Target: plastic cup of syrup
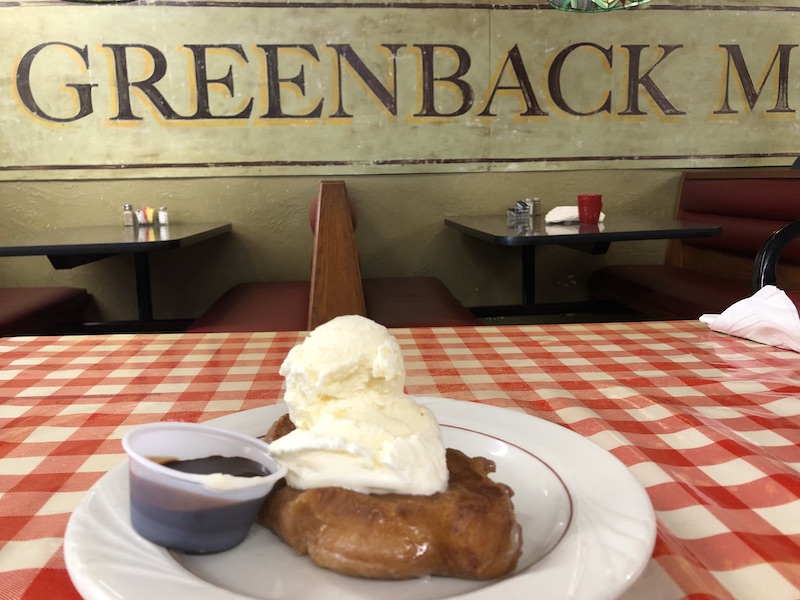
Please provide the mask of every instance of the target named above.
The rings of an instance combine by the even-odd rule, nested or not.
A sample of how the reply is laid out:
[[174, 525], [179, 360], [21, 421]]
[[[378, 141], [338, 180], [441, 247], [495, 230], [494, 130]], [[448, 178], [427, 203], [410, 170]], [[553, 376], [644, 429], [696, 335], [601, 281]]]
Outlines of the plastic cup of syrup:
[[122, 444], [129, 458], [130, 508], [132, 526], [137, 533], [149, 541], [171, 549], [198, 554], [215, 553], [233, 548], [244, 540], [266, 496], [278, 480], [285, 476], [287, 470], [271, 458], [268, 444], [254, 437], [198, 424], [174, 422], [164, 422], [138, 426], [123, 436]]

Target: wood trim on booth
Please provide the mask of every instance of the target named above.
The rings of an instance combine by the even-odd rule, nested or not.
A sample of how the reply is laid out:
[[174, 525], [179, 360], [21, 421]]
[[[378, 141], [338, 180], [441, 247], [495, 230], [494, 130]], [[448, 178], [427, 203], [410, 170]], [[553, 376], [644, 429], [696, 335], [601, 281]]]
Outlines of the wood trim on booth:
[[311, 284], [308, 323], [309, 331], [337, 316], [351, 314], [366, 316], [365, 301], [351, 208], [344, 181], [321, 181], [318, 191], [314, 242], [312, 258]]

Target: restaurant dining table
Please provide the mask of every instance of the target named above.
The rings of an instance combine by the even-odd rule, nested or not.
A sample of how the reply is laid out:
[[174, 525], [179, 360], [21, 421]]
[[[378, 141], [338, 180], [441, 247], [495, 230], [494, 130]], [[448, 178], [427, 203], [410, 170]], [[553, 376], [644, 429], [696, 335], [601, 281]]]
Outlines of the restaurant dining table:
[[494, 245], [521, 248], [521, 303], [511, 305], [483, 306], [469, 307], [477, 317], [511, 316], [595, 311], [599, 309], [588, 302], [554, 303], [539, 303], [536, 299], [536, 250], [539, 246], [552, 245], [563, 246], [594, 255], [606, 254], [612, 242], [655, 240], [716, 236], [721, 234], [721, 226], [709, 223], [667, 219], [659, 219], [628, 215], [607, 215], [601, 223], [591, 225], [574, 222], [558, 223], [546, 223], [543, 216], [523, 216], [510, 223], [506, 216], [499, 214], [486, 215], [452, 216], [445, 219], [445, 225], [469, 236]]
[[[138, 316], [137, 321], [126, 326], [137, 331], [160, 331], [170, 328], [166, 321], [154, 322], [149, 259], [149, 254], [156, 251], [179, 249], [229, 232], [232, 228], [231, 223], [201, 223], [174, 222], [161, 226], [141, 226], [105, 225], [66, 227], [56, 227], [39, 230], [0, 234], [0, 256], [47, 256], [55, 269], [69, 269], [121, 254], [133, 255]], [[114, 323], [110, 328], [119, 330], [124, 324]], [[182, 323], [180, 329], [187, 323]]]
[[[735, 599], [795, 600], [800, 597], [800, 368], [797, 353], [711, 331], [698, 321], [671, 321], [401, 329], [392, 330], [404, 353], [407, 394], [448, 399], [459, 407], [493, 410], [511, 430], [536, 432], [539, 424], [575, 437], [574, 448], [543, 449], [556, 474], [582, 443], [610, 456], [649, 499], [655, 519], [655, 541], [641, 557], [642, 573], [635, 581], [621, 583], [624, 600]], [[290, 349], [304, 338], [304, 332], [219, 334], [114, 334], [0, 339], [0, 599], [69, 600], [80, 597], [69, 576], [85, 579], [92, 573], [68, 573], [64, 535], [72, 552], [90, 542], [67, 535], [69, 518], [126, 460], [119, 440], [131, 427], [157, 421], [207, 422], [281, 404], [284, 382], [277, 370]], [[499, 594], [493, 593], [516, 578], [482, 584], [469, 598], [611, 598], [601, 587], [581, 588], [581, 562], [577, 560], [569, 587], [559, 593], [533, 587]], [[186, 598], [176, 587], [177, 575], [164, 584], [160, 595], [117, 594], [112, 579], [93, 582], [111, 598]], [[138, 558], [106, 545], [94, 549], [102, 559], [135, 563]], [[532, 585], [552, 567], [548, 557], [529, 568]], [[605, 553], [610, 571], [617, 560], [637, 559], [612, 546]], [[572, 527], [587, 516], [575, 494]], [[123, 528], [125, 502], [105, 508], [119, 513], [116, 527]], [[341, 577], [318, 569], [314, 581]], [[271, 423], [250, 422], [253, 431], [265, 432]], [[279, 590], [252, 596], [280, 599]], [[270, 574], [270, 561], [262, 557], [263, 573]], [[589, 539], [585, 551], [605, 541]], [[146, 585], [147, 576], [138, 572], [138, 585]], [[206, 558], [224, 562], [223, 554]], [[527, 441], [545, 445], [544, 438]]]

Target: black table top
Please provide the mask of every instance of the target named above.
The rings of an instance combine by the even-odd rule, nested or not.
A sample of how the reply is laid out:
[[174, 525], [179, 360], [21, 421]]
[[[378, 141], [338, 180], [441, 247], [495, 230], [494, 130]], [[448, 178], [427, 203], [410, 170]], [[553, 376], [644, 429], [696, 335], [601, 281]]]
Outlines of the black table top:
[[625, 241], [667, 239], [714, 236], [721, 234], [721, 226], [707, 223], [683, 221], [668, 219], [655, 219], [626, 215], [606, 215], [604, 222], [597, 225], [582, 225], [577, 223], [545, 224], [543, 216], [525, 219], [515, 226], [509, 226], [505, 214], [479, 216], [453, 216], [445, 219], [445, 224], [468, 235], [497, 245], [516, 246], [590, 244], [605, 244], [615, 241]]
[[121, 224], [117, 225], [74, 227], [55, 227], [48, 229], [15, 233], [0, 233], [0, 256], [27, 256], [44, 255], [51, 256], [136, 253], [183, 247], [230, 231], [233, 226], [229, 223], [187, 223], [175, 222], [163, 227], [126, 227]]

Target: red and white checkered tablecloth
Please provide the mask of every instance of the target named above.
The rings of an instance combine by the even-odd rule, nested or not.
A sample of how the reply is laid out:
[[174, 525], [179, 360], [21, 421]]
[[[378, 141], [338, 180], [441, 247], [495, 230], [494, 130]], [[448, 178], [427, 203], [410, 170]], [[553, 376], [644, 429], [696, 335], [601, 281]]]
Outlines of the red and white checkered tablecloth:
[[[793, 600], [800, 598], [800, 357], [794, 353], [711, 332], [696, 322], [649, 322], [394, 330], [406, 357], [408, 393], [492, 404], [524, 412], [565, 425], [606, 448], [625, 463], [646, 488], [658, 517], [658, 537], [651, 562], [625, 599], [738, 598]], [[78, 599], [66, 570], [62, 547], [67, 519], [90, 486], [124, 458], [119, 439], [130, 426], [160, 420], [201, 421], [280, 401], [283, 381], [277, 370], [288, 350], [302, 338], [300, 333], [186, 334], [80, 336], [0, 339], [0, 599]]]

